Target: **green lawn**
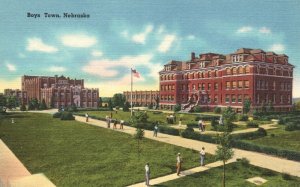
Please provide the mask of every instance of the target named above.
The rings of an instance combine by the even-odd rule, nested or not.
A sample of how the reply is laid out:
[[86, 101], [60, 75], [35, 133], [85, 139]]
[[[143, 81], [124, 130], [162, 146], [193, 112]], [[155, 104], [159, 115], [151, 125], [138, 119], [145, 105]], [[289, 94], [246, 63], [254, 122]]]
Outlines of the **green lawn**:
[[[9, 114], [7, 118], [0, 120], [0, 137], [32, 173], [44, 173], [56, 186], [123, 186], [143, 181], [144, 179], [144, 166], [146, 162], [150, 163], [152, 177], [156, 177], [161, 176], [175, 172], [176, 154], [181, 151], [184, 161], [183, 169], [199, 166], [198, 159], [199, 155], [197, 151], [162, 143], [147, 139], [144, 139], [142, 143], [142, 152], [139, 160], [136, 150], [138, 144], [130, 135], [110, 130], [88, 125], [74, 121], [62, 121], [46, 114], [28, 113], [16, 113], [14, 114]], [[12, 124], [9, 119], [13, 117], [17, 123]], [[208, 163], [213, 161], [212, 156], [208, 155]]]
[[[284, 130], [284, 126], [280, 125], [279, 124], [279, 128], [270, 130], [267, 131], [268, 135], [264, 137], [253, 140], [243, 140], [246, 141], [260, 145], [263, 145], [278, 148], [284, 149], [297, 151], [300, 152], [300, 132], [299, 130], [293, 131], [286, 131]], [[274, 136], [272, 135], [270, 134], [274, 134]]]
[[[250, 165], [245, 166], [238, 162], [239, 163], [232, 163], [227, 165], [226, 168], [227, 172], [226, 177], [226, 186], [231, 187], [255, 187], [256, 185], [249, 183], [246, 179], [258, 176], [268, 180], [265, 184], [261, 185], [263, 187], [269, 186], [270, 187], [295, 187], [300, 185], [300, 179], [296, 177], [292, 177], [288, 180], [283, 179], [282, 174], [265, 169], [257, 167]], [[213, 168], [204, 172], [197, 173], [192, 175], [181, 178], [171, 181], [163, 183], [159, 185], [154, 186], [161, 187], [169, 187], [178, 186], [197, 187], [204, 186], [211, 187], [221, 187], [222, 177], [222, 166], [217, 168]], [[151, 185], [151, 179], [150, 182]]]

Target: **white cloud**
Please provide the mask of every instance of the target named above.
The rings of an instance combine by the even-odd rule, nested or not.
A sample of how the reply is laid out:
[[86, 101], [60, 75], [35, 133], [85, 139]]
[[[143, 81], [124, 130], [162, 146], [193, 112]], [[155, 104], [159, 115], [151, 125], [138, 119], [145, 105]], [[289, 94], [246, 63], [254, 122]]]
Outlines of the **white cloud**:
[[10, 71], [13, 72], [11, 71], [16, 71], [16, 69], [15, 65], [8, 63], [6, 63], [6, 66], [9, 72]]
[[132, 41], [134, 41], [136, 43], [141, 44], [145, 44], [145, 41], [147, 37], [153, 30], [153, 25], [148, 25], [145, 30], [144, 32], [137, 34], [133, 35], [132, 37]]
[[194, 40], [196, 37], [193, 35], [188, 35], [187, 38], [189, 40]]
[[247, 33], [252, 31], [253, 29], [253, 28], [249, 26], [244, 26], [246, 27], [242, 27], [237, 30], [237, 33]]
[[274, 52], [279, 53], [283, 52], [285, 50], [285, 46], [281, 44], [273, 44], [269, 49], [269, 50]]
[[54, 53], [58, 51], [58, 49], [53, 46], [45, 44], [40, 38], [29, 38], [28, 40], [28, 44], [26, 49], [29, 51], [36, 51], [48, 53]]
[[265, 27], [263, 27], [259, 29], [259, 32], [265, 34], [270, 34], [271, 32], [271, 30]]
[[93, 50], [91, 53], [92, 56], [97, 57], [101, 57], [103, 54], [103, 52], [98, 50]]
[[109, 59], [95, 60], [90, 61], [87, 65], [82, 68], [83, 71], [88, 73], [94, 75], [102, 77], [113, 77], [117, 76], [119, 72], [118, 72], [117, 68], [124, 67], [122, 68], [127, 68], [129, 69], [133, 67], [143, 65], [149, 65], [152, 58], [152, 55], [148, 54], [142, 54], [144, 55], [132, 56], [124, 56], [119, 59], [113, 60]]
[[175, 41], [176, 37], [175, 35], [166, 35], [163, 40], [158, 47], [158, 51], [162, 52], [163, 53], [167, 52], [171, 47], [173, 42]]
[[97, 43], [97, 39], [94, 37], [83, 34], [69, 34], [61, 37], [61, 40], [64, 45], [69, 47], [82, 48], [87, 48], [92, 46], [96, 44]]
[[57, 66], [51, 66], [48, 71], [53, 72], [65, 72], [66, 70], [66, 68]]

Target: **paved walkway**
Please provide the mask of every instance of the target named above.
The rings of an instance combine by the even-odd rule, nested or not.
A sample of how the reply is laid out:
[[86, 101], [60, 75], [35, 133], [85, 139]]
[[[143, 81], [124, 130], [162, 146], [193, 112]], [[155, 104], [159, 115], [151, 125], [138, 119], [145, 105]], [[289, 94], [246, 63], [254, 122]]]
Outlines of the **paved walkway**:
[[[245, 157], [249, 160], [251, 164], [256, 166], [269, 169], [274, 171], [281, 172], [289, 173], [291, 175], [300, 177], [300, 162], [293, 161], [264, 154], [260, 153], [242, 150], [238, 149], [234, 149], [235, 158], [241, 158]], [[217, 146], [218, 145], [214, 144], [208, 143], [195, 140], [183, 138], [179, 136], [175, 136], [166, 134], [158, 134], [158, 137], [153, 137], [153, 132], [145, 129], [145, 137], [151, 139], [175, 145], [192, 149], [200, 151], [201, 147], [205, 147], [206, 152], [211, 153], [209, 154], [214, 154]], [[106, 123], [103, 121], [92, 119], [90, 119], [88, 124], [101, 127], [106, 128]], [[130, 134], [134, 134], [136, 129], [132, 127], [124, 126], [124, 130], [115, 130]], [[78, 121], [86, 123], [85, 121], [85, 117], [77, 116], [74, 118]]]
[[[176, 176], [178, 175], [176, 173], [160, 177], [152, 179], [150, 179], [150, 184], [153, 185], [162, 184], [160, 183], [166, 182], [168, 181], [177, 179], [183, 177], [194, 174], [196, 173], [205, 171], [215, 167], [221, 166], [224, 164], [220, 161], [212, 163], [202, 166], [194, 168], [187, 170], [181, 172], [180, 176]], [[127, 187], [140, 187], [145, 186], [145, 182], [141, 182], [141, 183], [134, 184]], [[235, 161], [235, 159], [231, 159], [225, 164], [231, 163]]]

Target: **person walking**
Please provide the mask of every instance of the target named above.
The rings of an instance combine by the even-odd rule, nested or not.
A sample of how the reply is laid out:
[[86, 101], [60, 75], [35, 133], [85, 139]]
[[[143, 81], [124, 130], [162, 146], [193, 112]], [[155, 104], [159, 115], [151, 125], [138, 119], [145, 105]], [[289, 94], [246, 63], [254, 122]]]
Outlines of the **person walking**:
[[203, 146], [202, 149], [200, 151], [200, 165], [203, 166], [204, 166], [205, 154], [205, 149]]
[[182, 122], [182, 118], [180, 116], [179, 121], [179, 126], [181, 126]]
[[115, 119], [113, 123], [113, 129], [117, 129], [117, 119]]
[[145, 174], [146, 182], [146, 186], [150, 186], [150, 167], [148, 162], [145, 166]]
[[124, 121], [125, 120], [120, 120], [120, 129], [123, 129]]
[[110, 128], [110, 124], [111, 120], [108, 116], [107, 121], [107, 128]]
[[181, 169], [182, 165], [182, 159], [180, 153], [178, 153], [177, 156], [177, 165], [176, 163], [177, 171], [177, 176], [181, 175], [180, 174]]
[[203, 122], [200, 118], [198, 122], [199, 131], [203, 131]]
[[203, 119], [202, 124], [202, 132], [204, 132], [205, 131], [206, 125], [205, 121]]
[[154, 127], [154, 132], [153, 136], [156, 137], [157, 137], [158, 129], [158, 122], [156, 122], [156, 125]]
[[85, 114], [86, 120], [87, 123], [89, 119], [89, 117], [88, 113]]

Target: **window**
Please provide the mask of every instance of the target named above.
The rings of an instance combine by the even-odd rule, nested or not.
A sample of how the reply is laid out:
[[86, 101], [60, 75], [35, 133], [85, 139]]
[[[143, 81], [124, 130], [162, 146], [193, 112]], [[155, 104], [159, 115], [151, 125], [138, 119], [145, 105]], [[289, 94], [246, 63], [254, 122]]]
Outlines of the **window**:
[[201, 83], [198, 83], [198, 90], [201, 90]]
[[249, 86], [249, 81], [247, 80], [243, 82], [245, 83], [244, 84], [245, 88], [247, 88], [248, 90]]
[[244, 74], [244, 68], [243, 67], [240, 67], [238, 68], [239, 74]]
[[218, 95], [215, 95], [214, 98], [214, 103], [218, 103]]
[[230, 89], [230, 81], [227, 81], [226, 84], [226, 89]]
[[214, 90], [218, 90], [218, 83], [214, 83]]
[[248, 66], [246, 66], [245, 71], [246, 74], [250, 73], [250, 67]]
[[284, 90], [284, 83], [282, 81], [281, 86], [280, 88], [282, 89], [280, 90]]
[[228, 68], [226, 70], [226, 75], [231, 75], [231, 70], [232, 69]]
[[283, 99], [283, 95], [280, 95], [280, 103], [283, 103], [284, 97]]
[[202, 90], [205, 90], [205, 83], [202, 83]]
[[242, 95], [238, 95], [238, 103], [241, 103], [242, 101]]
[[287, 96], [288, 101], [287, 101], [289, 105], [291, 100], [291, 99], [290, 95]]
[[230, 95], [227, 94], [225, 98], [225, 103], [229, 103], [230, 101]]
[[238, 61], [241, 62], [243, 61], [243, 55], [239, 55], [238, 57], [239, 57]]
[[208, 77], [211, 77], [211, 71], [208, 71]]
[[273, 104], [276, 104], [276, 94], [273, 94]]
[[232, 70], [234, 75], [237, 74], [237, 70], [234, 66], [233, 70]]
[[211, 83], [208, 83], [208, 90], [212, 89], [211, 88]]
[[212, 96], [208, 95], [208, 99], [207, 102], [210, 103], [211, 101], [211, 97]]
[[193, 90], [197, 89], [196, 88], [195, 84], [193, 84], [192, 87]]
[[260, 102], [260, 96], [261, 95], [257, 94], [256, 99], [256, 103], [259, 104]]
[[236, 85], [237, 85], [236, 81], [233, 81], [232, 84], [232, 89], [236, 89]]
[[239, 90], [241, 88], [243, 88], [243, 81], [238, 81], [238, 86]]
[[236, 95], [232, 95], [231, 100], [232, 103], [235, 103], [236, 101]]
[[218, 77], [218, 71], [216, 69], [214, 72], [214, 77]]

